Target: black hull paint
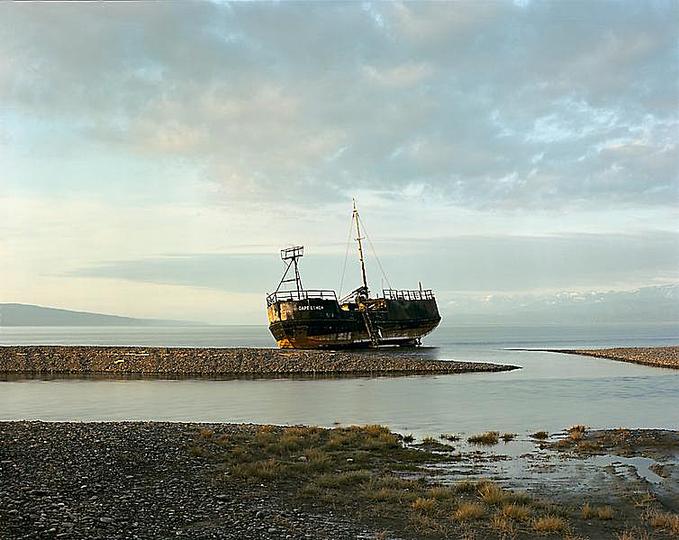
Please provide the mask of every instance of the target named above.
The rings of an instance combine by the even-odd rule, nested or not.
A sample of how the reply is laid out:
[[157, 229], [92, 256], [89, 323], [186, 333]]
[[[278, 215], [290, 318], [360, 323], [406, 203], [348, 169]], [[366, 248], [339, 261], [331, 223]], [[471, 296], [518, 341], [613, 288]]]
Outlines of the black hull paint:
[[[307, 299], [303, 300], [278, 302], [269, 306], [268, 313], [270, 323], [269, 329], [281, 348], [329, 349], [371, 347], [375, 345], [367, 329], [363, 313], [357, 309], [341, 309], [337, 301], [325, 299]], [[441, 320], [435, 300], [400, 300], [378, 299], [369, 302], [368, 316], [372, 324], [377, 345], [418, 345], [421, 338], [434, 330]]]

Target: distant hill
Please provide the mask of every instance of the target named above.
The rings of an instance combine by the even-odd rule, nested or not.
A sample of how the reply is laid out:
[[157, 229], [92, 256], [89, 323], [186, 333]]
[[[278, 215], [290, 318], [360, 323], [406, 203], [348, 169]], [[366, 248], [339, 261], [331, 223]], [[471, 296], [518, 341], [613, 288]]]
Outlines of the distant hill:
[[142, 319], [62, 309], [15, 303], [1, 303], [0, 308], [0, 326], [129, 326], [181, 326], [199, 324], [185, 321], [154, 319]]
[[636, 290], [617, 291], [561, 292], [549, 294], [492, 294], [480, 299], [457, 298], [444, 305], [444, 321], [448, 324], [525, 324], [530, 325], [553, 324], [643, 323], [654, 324], [679, 324], [679, 284], [644, 287]]

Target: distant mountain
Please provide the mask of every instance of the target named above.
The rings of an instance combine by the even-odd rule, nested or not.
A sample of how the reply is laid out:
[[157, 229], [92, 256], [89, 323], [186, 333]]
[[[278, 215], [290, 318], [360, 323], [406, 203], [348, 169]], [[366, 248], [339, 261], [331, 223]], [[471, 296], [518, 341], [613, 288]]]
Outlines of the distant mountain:
[[477, 324], [586, 324], [613, 323], [662, 323], [679, 324], [679, 285], [671, 284], [624, 291], [591, 291], [583, 292], [563, 291], [551, 294], [491, 294], [481, 297], [456, 296], [443, 305], [444, 319], [448, 324], [472, 323]]
[[142, 319], [70, 310], [15, 303], [1, 303], [0, 308], [0, 326], [129, 326], [178, 326], [199, 324], [185, 321], [154, 319]]

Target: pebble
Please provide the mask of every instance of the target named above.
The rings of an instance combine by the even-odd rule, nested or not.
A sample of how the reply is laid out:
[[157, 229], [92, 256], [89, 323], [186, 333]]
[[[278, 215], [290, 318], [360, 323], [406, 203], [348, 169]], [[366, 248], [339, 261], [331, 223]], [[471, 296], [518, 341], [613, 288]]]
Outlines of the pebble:
[[[246, 425], [137, 422], [122, 423], [51, 423], [22, 421], [18, 422], [0, 422], [0, 461], [12, 461], [17, 473], [1, 476], [0, 508], [9, 519], [0, 521], [0, 538], [66, 538], [70, 540], [127, 540], [178, 537], [194, 540], [276, 540], [281, 539], [348, 540], [360, 537], [367, 532], [357, 524], [329, 514], [317, 515], [291, 505], [284, 495], [266, 487], [237, 481], [220, 475], [219, 486], [212, 481], [217, 477], [219, 464], [200, 459], [191, 459], [187, 450], [201, 427], [225, 434], [254, 428]], [[267, 516], [285, 516], [285, 531], [273, 526]], [[46, 440], [51, 442], [45, 445], [36, 443]]]
[[[36, 345], [32, 346], [6, 346], [0, 348], [0, 373], [20, 373], [41, 374], [65, 373], [79, 375], [98, 373], [211, 376], [240, 374], [269, 376], [284, 374], [391, 373], [397, 374], [414, 373], [455, 373], [510, 370], [518, 367], [479, 362], [444, 361], [430, 359], [417, 352], [396, 350], [363, 352], [347, 351], [289, 350], [259, 348], [175, 348], [151, 347], [58, 346]], [[50, 445], [49, 440], [38, 440], [43, 444]], [[116, 363], [122, 357], [126, 357], [126, 362]]]

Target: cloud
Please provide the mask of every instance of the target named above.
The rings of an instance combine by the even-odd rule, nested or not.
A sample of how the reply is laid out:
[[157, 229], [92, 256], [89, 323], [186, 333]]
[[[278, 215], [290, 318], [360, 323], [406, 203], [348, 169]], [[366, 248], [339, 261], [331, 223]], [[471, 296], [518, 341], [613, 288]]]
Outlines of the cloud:
[[[410, 287], [421, 279], [446, 295], [505, 295], [633, 288], [677, 281], [676, 205], [679, 195], [679, 58], [676, 2], [449, 2], [394, 3], [298, 2], [254, 3], [194, 2], [0, 3], [0, 208], [0, 251], [5, 255], [0, 294], [18, 301], [38, 300], [39, 292], [54, 303], [97, 310], [97, 294], [107, 306], [130, 304], [130, 315], [145, 312], [141, 304], [177, 290], [182, 299], [198, 298], [212, 313], [231, 297], [259, 314], [261, 295], [275, 285], [278, 276], [277, 249], [289, 243], [306, 243], [305, 275], [313, 286], [335, 286], [343, 257], [351, 196], [356, 196], [394, 286]], [[187, 318], [179, 309], [172, 318]], [[213, 292], [220, 302], [206, 300]], [[379, 281], [378, 268], [369, 271]]]
[[[371, 246], [366, 246], [368, 275], [372, 289], [378, 291], [391, 285], [398, 288], [416, 288], [419, 280], [443, 294], [463, 292], [517, 292], [632, 288], [641, 284], [679, 282], [679, 234], [648, 233], [644, 235], [565, 235], [541, 237], [499, 236], [494, 237], [470, 236], [425, 240], [403, 240], [390, 242], [380, 254], [381, 265], [386, 270], [386, 281], [382, 275]], [[264, 294], [274, 290], [282, 273], [276, 251], [268, 254], [209, 253], [176, 255], [106, 262], [82, 267], [68, 272], [69, 276], [108, 278], [150, 283], [209, 288], [220, 291]], [[343, 253], [325, 253], [312, 250], [301, 263], [303, 280], [308, 288], [338, 288], [344, 261]], [[360, 281], [352, 245], [351, 258], [348, 262], [344, 292], [355, 287]]]
[[[171, 3], [35, 4], [2, 6], [0, 96], [4, 104], [26, 121], [71, 123], [85, 140], [99, 140], [123, 153], [185, 160], [231, 199], [289, 199], [313, 203], [360, 190], [398, 190], [420, 184], [454, 204], [481, 208], [591, 205], [603, 208], [632, 204], [661, 206], [675, 203], [679, 162], [676, 146], [678, 90], [677, 3], [497, 3], [450, 3], [310, 4], [302, 3], [256, 4]], [[644, 144], [623, 150], [619, 145], [642, 136]]]
[[363, 70], [368, 80], [373, 81], [381, 85], [396, 87], [407, 87], [423, 82], [433, 74], [433, 69], [428, 63], [407, 63], [381, 70], [372, 66], [364, 66]]

